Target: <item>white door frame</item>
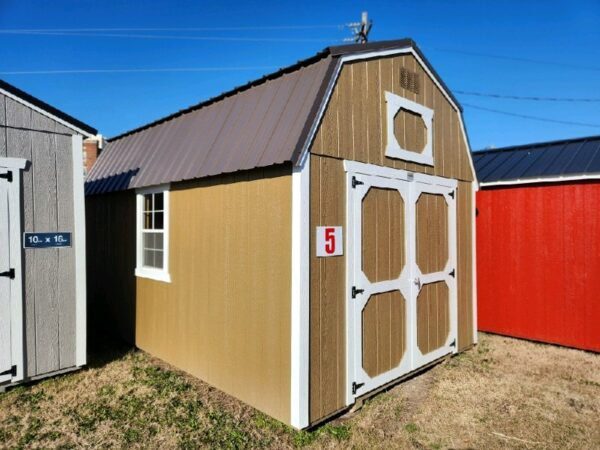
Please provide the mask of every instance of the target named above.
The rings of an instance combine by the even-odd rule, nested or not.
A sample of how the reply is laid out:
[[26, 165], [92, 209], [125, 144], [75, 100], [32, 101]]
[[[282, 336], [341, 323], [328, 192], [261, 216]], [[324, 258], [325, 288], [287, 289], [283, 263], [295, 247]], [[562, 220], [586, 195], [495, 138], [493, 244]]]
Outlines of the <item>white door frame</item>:
[[[346, 405], [354, 404], [356, 398], [407, 373], [416, 369], [425, 363], [426, 359], [431, 361], [456, 350], [456, 345], [453, 350], [448, 346], [457, 335], [457, 321], [456, 278], [451, 277], [448, 270], [448, 281], [451, 294], [450, 305], [450, 331], [447, 345], [424, 356], [417, 350], [416, 301], [410, 301], [417, 298], [418, 291], [413, 283], [409, 283], [408, 292], [406, 287], [399, 288], [406, 300], [407, 326], [407, 347], [401, 363], [397, 368], [371, 379], [364, 371], [361, 361], [362, 353], [362, 344], [357, 338], [360, 334], [360, 321], [357, 315], [356, 298], [352, 299], [352, 287], [356, 285], [356, 274], [360, 271], [359, 260], [361, 234], [360, 221], [355, 219], [361, 212], [358, 197], [362, 200], [368, 189], [368, 185], [351, 186], [353, 176], [364, 176], [378, 177], [377, 186], [403, 190], [402, 184], [406, 183], [405, 212], [406, 225], [405, 231], [407, 262], [400, 278], [413, 280], [416, 266], [416, 215], [414, 211], [413, 192], [424, 192], [441, 193], [448, 202], [450, 192], [454, 191], [454, 203], [456, 198], [456, 189], [458, 184], [456, 180], [352, 161], [344, 160], [344, 168], [346, 172], [346, 247], [347, 251], [346, 290]], [[450, 208], [449, 221], [449, 261], [446, 266], [456, 268], [456, 208]], [[371, 283], [364, 279], [360, 288], [365, 290], [358, 301], [364, 307], [370, 295], [372, 285], [378, 285], [377, 293], [386, 287], [396, 290], [399, 285], [399, 279], [392, 282]], [[358, 392], [353, 392], [353, 382], [357, 381], [357, 376], [359, 382], [365, 383]], [[431, 276], [420, 277], [428, 281]]]
[[24, 377], [24, 344], [23, 321], [22, 264], [21, 227], [21, 172], [26, 166], [27, 160], [19, 158], [12, 158], [0, 157], [0, 173], [11, 173], [13, 180], [0, 180], [8, 186], [10, 253], [9, 260], [10, 268], [14, 268], [15, 276], [10, 282], [11, 290], [10, 296], [11, 330], [11, 357], [12, 365], [16, 367], [15, 375], [0, 376], [0, 382], [14, 382], [21, 381]]

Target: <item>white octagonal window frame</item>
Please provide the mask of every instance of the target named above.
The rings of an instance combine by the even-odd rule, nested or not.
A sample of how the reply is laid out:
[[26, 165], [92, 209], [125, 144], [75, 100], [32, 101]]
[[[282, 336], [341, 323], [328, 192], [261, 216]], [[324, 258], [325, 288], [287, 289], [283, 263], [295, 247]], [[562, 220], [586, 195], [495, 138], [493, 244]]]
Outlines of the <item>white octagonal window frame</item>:
[[[433, 119], [434, 111], [420, 104], [387, 91], [385, 91], [385, 98], [387, 105], [387, 143], [385, 153], [386, 157], [396, 158], [404, 160], [432, 166], [434, 165], [433, 150]], [[401, 109], [414, 113], [420, 116], [424, 123], [427, 135], [427, 140], [424, 149], [419, 153], [402, 148], [399, 143], [394, 133], [394, 117], [399, 113]]]

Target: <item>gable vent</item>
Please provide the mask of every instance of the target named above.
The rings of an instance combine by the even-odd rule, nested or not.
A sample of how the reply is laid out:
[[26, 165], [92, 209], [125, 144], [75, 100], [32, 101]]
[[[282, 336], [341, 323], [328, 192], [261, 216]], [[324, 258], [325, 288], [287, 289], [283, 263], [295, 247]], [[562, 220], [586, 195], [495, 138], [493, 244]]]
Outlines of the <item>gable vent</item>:
[[420, 79], [418, 74], [404, 68], [401, 68], [400, 73], [400, 83], [401, 87], [414, 93], [418, 95], [420, 88]]

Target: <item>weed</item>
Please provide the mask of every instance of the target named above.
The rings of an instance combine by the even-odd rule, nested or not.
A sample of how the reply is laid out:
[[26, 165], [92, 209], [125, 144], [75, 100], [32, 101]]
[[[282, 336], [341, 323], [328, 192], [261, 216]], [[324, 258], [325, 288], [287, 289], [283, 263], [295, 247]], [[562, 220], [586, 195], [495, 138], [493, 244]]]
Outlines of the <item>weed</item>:
[[18, 447], [23, 448], [27, 447], [36, 441], [38, 437], [38, 433], [42, 426], [42, 421], [36, 417], [32, 417], [30, 421], [24, 434], [19, 441]]
[[592, 380], [583, 379], [579, 381], [581, 384], [589, 386], [596, 387], [600, 388], [600, 383], [596, 382]]
[[415, 433], [418, 431], [418, 427], [416, 424], [412, 423], [409, 423], [405, 425], [404, 428], [408, 433]]
[[298, 431], [294, 430], [291, 436], [293, 445], [300, 448], [305, 447], [313, 443], [317, 439], [319, 435], [319, 431], [303, 431], [305, 430]]
[[344, 441], [349, 439], [351, 435], [351, 429], [349, 425], [345, 424], [339, 425], [328, 424], [323, 427], [323, 431], [329, 435], [333, 437], [338, 441]]
[[250, 447], [251, 442], [250, 435], [241, 427], [239, 423], [228, 414], [222, 411], [213, 411], [207, 413], [210, 424], [208, 429], [204, 431], [201, 441], [212, 448], [218, 448], [237, 449]]
[[31, 410], [35, 410], [39, 409], [39, 403], [44, 400], [46, 396], [43, 390], [33, 392], [30, 390], [24, 390], [18, 392], [15, 402], [18, 405], [26, 406]]

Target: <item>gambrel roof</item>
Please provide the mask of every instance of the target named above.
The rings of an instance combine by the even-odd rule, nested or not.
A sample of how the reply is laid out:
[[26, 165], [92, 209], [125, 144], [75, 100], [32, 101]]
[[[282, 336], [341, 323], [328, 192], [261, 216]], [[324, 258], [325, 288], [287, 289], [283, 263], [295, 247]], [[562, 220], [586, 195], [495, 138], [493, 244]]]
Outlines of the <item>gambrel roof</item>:
[[92, 194], [170, 183], [286, 163], [297, 164], [307, 149], [328, 92], [334, 84], [342, 57], [411, 49], [417, 53], [460, 114], [460, 106], [411, 39], [399, 40], [329, 47], [312, 57], [213, 98], [110, 139], [88, 177], [86, 192]]

